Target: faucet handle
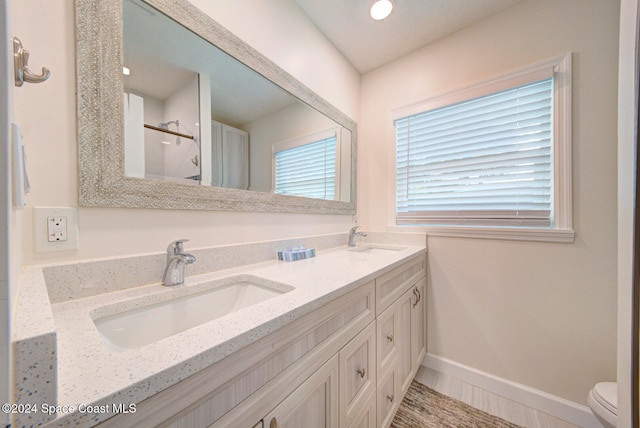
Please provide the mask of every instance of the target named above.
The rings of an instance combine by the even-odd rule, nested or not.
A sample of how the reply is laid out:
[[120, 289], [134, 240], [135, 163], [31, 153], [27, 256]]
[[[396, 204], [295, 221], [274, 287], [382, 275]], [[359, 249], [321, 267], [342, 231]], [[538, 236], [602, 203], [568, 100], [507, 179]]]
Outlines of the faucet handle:
[[183, 243], [190, 241], [187, 239], [180, 239], [170, 243], [167, 249], [167, 253], [176, 255], [179, 254], [183, 253], [184, 250]]
[[355, 233], [357, 229], [361, 227], [362, 226], [354, 226], [350, 229], [350, 233]]

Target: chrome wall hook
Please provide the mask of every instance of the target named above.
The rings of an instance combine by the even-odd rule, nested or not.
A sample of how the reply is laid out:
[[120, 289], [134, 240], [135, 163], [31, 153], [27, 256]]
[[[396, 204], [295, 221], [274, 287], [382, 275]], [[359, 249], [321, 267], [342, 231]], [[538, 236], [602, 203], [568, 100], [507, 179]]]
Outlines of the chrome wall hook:
[[28, 50], [24, 49], [20, 40], [15, 36], [13, 39], [14, 63], [14, 73], [15, 85], [19, 87], [22, 86], [25, 81], [29, 83], [40, 83], [46, 81], [50, 76], [50, 71], [47, 67], [42, 67], [42, 74], [37, 75], [30, 71], [28, 67], [29, 54]]

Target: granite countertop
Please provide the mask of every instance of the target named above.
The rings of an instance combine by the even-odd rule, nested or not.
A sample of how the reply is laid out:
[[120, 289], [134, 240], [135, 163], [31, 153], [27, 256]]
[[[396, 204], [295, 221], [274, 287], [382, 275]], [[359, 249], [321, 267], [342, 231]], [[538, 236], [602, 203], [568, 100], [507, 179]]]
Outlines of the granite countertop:
[[[362, 285], [414, 256], [426, 252], [426, 238], [425, 245], [416, 245], [415, 240], [398, 251], [371, 253], [352, 251], [345, 246], [318, 251], [316, 257], [294, 262], [269, 261], [240, 266], [213, 272], [192, 275], [187, 268], [187, 279], [182, 286], [167, 287], [157, 284], [141, 286], [53, 303], [51, 307], [57, 336], [57, 404], [72, 406], [77, 410], [79, 405], [94, 406], [137, 403], [203, 369], [262, 337]], [[293, 290], [136, 349], [117, 350], [106, 345], [93, 323], [95, 316], [174, 297], [202, 289], [207, 283], [239, 275], [249, 275], [259, 279], [283, 284]], [[89, 422], [96, 423], [111, 416], [77, 412], [61, 413], [51, 424], [60, 426]]]

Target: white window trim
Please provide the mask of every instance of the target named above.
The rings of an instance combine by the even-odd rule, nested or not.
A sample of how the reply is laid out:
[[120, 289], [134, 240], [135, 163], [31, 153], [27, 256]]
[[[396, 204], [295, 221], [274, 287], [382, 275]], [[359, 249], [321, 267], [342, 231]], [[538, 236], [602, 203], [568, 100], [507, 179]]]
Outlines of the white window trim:
[[[441, 236], [549, 242], [574, 243], [575, 237], [572, 221], [572, 88], [571, 80], [572, 70], [571, 53], [567, 53], [484, 81], [468, 85], [461, 88], [402, 108], [394, 109], [390, 112], [389, 147], [389, 166], [390, 176], [388, 192], [388, 231], [415, 231], [425, 232], [432, 236]], [[554, 89], [554, 132], [553, 155], [554, 174], [553, 179], [553, 226], [549, 228], [515, 227], [493, 227], [466, 225], [454, 226], [424, 226], [396, 225], [396, 208], [395, 204], [396, 192], [395, 174], [396, 168], [394, 120], [403, 117], [438, 106], [495, 92], [504, 85], [505, 80], [518, 84], [518, 80], [533, 73], [546, 73], [549, 69], [553, 70], [555, 82]]]
[[336, 148], [335, 181], [334, 200], [340, 200], [341, 196], [340, 180], [341, 178], [341, 157], [342, 149], [340, 128], [332, 128], [284, 141], [272, 144], [271, 171], [271, 193], [275, 193], [276, 174], [275, 157], [278, 152], [298, 147], [333, 137], [336, 139]]

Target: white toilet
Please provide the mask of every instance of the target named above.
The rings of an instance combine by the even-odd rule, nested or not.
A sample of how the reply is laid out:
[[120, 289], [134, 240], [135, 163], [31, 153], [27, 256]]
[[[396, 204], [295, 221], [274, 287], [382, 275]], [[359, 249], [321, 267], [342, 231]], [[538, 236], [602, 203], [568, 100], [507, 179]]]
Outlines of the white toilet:
[[615, 428], [617, 425], [617, 383], [613, 382], [603, 382], [595, 385], [588, 395], [588, 404], [596, 418], [602, 423], [605, 428]]

